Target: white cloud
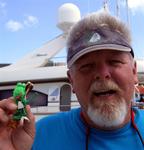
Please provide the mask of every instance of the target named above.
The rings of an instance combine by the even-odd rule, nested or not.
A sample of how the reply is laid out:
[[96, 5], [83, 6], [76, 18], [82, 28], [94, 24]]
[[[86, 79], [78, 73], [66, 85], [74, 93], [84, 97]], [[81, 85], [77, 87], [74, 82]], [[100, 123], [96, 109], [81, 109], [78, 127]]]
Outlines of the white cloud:
[[6, 4], [5, 2], [1, 2], [0, 0], [0, 8], [5, 8]]
[[1, 15], [5, 15], [7, 11], [6, 10], [6, 4], [7, 6], [6, 2], [4, 2], [0, 1], [0, 13]]
[[6, 28], [11, 31], [14, 32], [18, 31], [23, 28], [23, 24], [20, 22], [12, 20], [9, 20], [6, 24]]
[[39, 21], [37, 17], [30, 15], [25, 17], [27, 18], [24, 20], [24, 25], [29, 26], [30, 27], [35, 25], [38, 24]]
[[21, 21], [15, 21], [17, 20], [13, 21], [15, 20], [10, 20], [6, 23], [6, 27], [9, 31], [14, 32], [18, 31], [27, 27], [32, 27], [37, 24], [39, 23], [39, 22], [38, 18], [30, 15], [26, 17], [26, 19], [20, 22]]
[[136, 11], [140, 11], [144, 13], [144, 0], [128, 0], [128, 5], [130, 9], [134, 12]]
[[140, 12], [144, 13], [144, 0], [121, 0], [120, 3], [120, 4], [122, 7], [126, 7], [128, 1], [128, 6], [134, 16], [136, 12]]
[[144, 0], [128, 0], [128, 4], [130, 8], [138, 9], [140, 7], [144, 7]]

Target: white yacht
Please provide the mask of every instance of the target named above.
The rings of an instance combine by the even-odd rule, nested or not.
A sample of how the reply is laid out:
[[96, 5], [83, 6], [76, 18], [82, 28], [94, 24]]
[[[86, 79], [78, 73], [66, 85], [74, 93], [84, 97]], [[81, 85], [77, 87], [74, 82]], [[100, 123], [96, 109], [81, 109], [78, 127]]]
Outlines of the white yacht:
[[[63, 33], [52, 40], [47, 42], [41, 47], [35, 50], [29, 54], [25, 56], [14, 64], [3, 66], [1, 64], [0, 73], [0, 99], [6, 98], [12, 95], [13, 90], [17, 82], [23, 82], [25, 83], [29, 81], [33, 83], [34, 87], [32, 91], [28, 94], [28, 99], [33, 111], [37, 118], [41, 117], [48, 114], [55, 113], [61, 111], [67, 111], [74, 107], [78, 107], [79, 105], [76, 96], [72, 92], [67, 76], [67, 67], [65, 62], [55, 62], [52, 58], [65, 47], [68, 32], [71, 26], [78, 21], [81, 17], [80, 12], [78, 7], [70, 3], [66, 3], [59, 8], [58, 13], [59, 18], [57, 26], [62, 29]], [[144, 60], [137, 60], [138, 65], [138, 69], [139, 81], [144, 84]]]
[[44, 44], [43, 46], [35, 50], [29, 54], [25, 56], [14, 64], [4, 66], [0, 68], [0, 99], [6, 98], [12, 95], [13, 90], [17, 82], [23, 82], [25, 83], [29, 81], [33, 83], [34, 87], [32, 91], [27, 96], [33, 112], [37, 117], [40, 117], [47, 114], [55, 113], [61, 111], [66, 111], [71, 109], [71, 107], [78, 107], [78, 103], [76, 97], [72, 92], [71, 87], [67, 78], [67, 67], [65, 61], [61, 62], [54, 61], [54, 57], [63, 49], [65, 48], [67, 36], [70, 27], [80, 19], [80, 12], [78, 7], [70, 3], [66, 3], [59, 8], [58, 13], [58, 22], [57, 26], [63, 31], [62, 34]]

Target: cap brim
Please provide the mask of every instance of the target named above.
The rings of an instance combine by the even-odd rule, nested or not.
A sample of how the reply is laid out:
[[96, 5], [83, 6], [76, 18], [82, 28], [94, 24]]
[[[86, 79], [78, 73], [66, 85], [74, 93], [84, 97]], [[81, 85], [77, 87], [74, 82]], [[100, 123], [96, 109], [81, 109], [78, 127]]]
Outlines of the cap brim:
[[105, 44], [101, 45], [95, 45], [85, 48], [81, 50], [69, 60], [67, 66], [68, 64], [68, 68], [70, 68], [74, 62], [84, 55], [91, 52], [99, 50], [112, 50], [119, 51], [130, 52], [131, 50], [131, 48], [121, 45], [113, 44]]

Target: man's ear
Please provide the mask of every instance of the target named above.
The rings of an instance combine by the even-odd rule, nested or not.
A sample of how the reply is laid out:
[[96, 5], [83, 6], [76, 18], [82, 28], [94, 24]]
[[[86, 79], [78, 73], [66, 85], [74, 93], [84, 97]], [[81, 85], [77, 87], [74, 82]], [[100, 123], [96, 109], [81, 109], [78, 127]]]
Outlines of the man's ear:
[[73, 81], [72, 76], [70, 72], [70, 70], [67, 71], [67, 76], [72, 87], [72, 92], [75, 93], [73, 86]]

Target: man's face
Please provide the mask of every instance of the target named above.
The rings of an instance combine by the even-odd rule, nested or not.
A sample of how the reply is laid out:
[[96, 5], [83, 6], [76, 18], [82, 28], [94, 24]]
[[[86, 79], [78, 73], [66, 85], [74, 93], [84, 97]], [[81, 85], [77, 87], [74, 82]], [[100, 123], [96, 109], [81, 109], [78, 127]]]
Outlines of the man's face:
[[[78, 59], [72, 67], [68, 72], [68, 75], [72, 85], [73, 90], [76, 94], [82, 108], [83, 112], [89, 116], [93, 122], [100, 122], [99, 125], [103, 124], [105, 122], [110, 123], [110, 126], [117, 124], [119, 124], [118, 120], [114, 120], [117, 118], [122, 117], [120, 123], [127, 117], [131, 106], [131, 100], [133, 96], [134, 89], [134, 85], [137, 81], [136, 66], [133, 60], [128, 52], [124, 52], [109, 50], [102, 50], [100, 51], [96, 51], [85, 55]], [[98, 116], [102, 116], [99, 119]], [[94, 120], [96, 117], [98, 120]], [[112, 121], [115, 121], [111, 124], [111, 123]], [[123, 114], [121, 114], [121, 110]], [[106, 124], [103, 125], [106, 126]]]

